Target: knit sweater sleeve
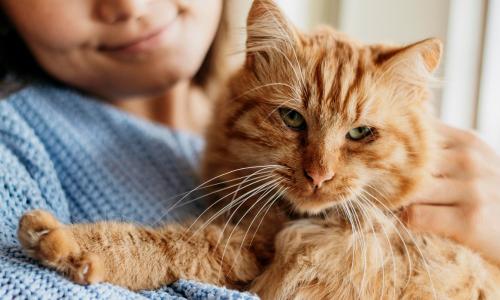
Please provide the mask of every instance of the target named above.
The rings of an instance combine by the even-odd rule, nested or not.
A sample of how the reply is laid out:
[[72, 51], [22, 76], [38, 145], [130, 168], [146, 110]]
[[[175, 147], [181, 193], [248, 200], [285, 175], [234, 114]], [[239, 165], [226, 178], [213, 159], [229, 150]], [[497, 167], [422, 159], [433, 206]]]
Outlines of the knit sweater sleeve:
[[51, 157], [45, 146], [29, 124], [8, 101], [0, 101], [0, 299], [59, 299], [63, 298], [74, 299], [172, 299], [176, 300], [187, 299], [239, 299], [243, 300], [258, 299], [247, 294], [190, 281], [181, 280], [168, 287], [159, 290], [134, 293], [126, 289], [108, 284], [81, 286], [67, 280], [59, 274], [40, 265], [35, 261], [26, 257], [20, 244], [17, 239], [18, 219], [26, 212], [33, 209], [43, 209], [49, 211], [62, 222], [67, 224], [70, 220], [69, 199], [63, 188], [53, 159], [63, 159]]
[[[4, 102], [0, 102], [0, 299], [53, 299], [65, 297], [80, 299], [144, 299], [145, 297], [120, 288], [109, 285], [103, 285], [84, 287], [71, 283], [56, 273], [36, 264], [33, 260], [27, 259], [17, 239], [18, 219], [26, 212], [33, 209], [44, 209], [52, 213], [60, 220], [67, 223], [69, 219], [68, 205], [56, 173], [50, 159], [43, 146], [30, 129], [10, 106]], [[162, 299], [184, 299], [171, 296], [165, 292]]]

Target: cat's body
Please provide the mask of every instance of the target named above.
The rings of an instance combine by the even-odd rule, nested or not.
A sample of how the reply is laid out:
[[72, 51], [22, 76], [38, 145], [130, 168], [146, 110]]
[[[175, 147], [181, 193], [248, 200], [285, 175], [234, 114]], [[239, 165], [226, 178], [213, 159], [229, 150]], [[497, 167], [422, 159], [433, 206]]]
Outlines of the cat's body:
[[247, 60], [244, 67], [230, 81], [226, 95], [216, 105], [214, 119], [208, 131], [203, 170], [207, 188], [209, 211], [192, 225], [169, 225], [159, 228], [139, 228], [130, 224], [108, 223], [62, 226], [50, 214], [41, 211], [29, 212], [20, 220], [19, 237], [28, 254], [61, 271], [77, 282], [84, 284], [105, 281], [135, 290], [157, 288], [182, 277], [254, 292], [266, 299], [500, 299], [500, 270], [469, 250], [443, 237], [407, 231], [394, 214], [407, 203], [412, 195], [425, 187], [431, 175], [437, 141], [430, 129], [431, 118], [426, 108], [427, 92], [425, 84], [438, 64], [441, 51], [440, 41], [431, 39], [404, 48], [387, 45], [366, 46], [356, 40], [327, 28], [308, 34], [298, 33], [271, 1], [255, 1], [248, 20]]

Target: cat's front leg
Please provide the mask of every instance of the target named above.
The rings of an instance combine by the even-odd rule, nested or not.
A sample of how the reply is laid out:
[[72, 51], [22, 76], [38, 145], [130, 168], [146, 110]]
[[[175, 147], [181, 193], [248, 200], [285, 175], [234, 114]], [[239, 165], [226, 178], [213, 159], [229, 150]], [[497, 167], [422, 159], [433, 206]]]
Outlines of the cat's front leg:
[[73, 230], [56, 220], [50, 213], [40, 210], [35, 210], [24, 214], [19, 221], [18, 237], [27, 255], [40, 261], [45, 265], [58, 271], [64, 274], [75, 282], [83, 285], [101, 282], [105, 280], [104, 262], [98, 254], [90, 252], [83, 252], [81, 247], [73, 235]]
[[255, 239], [254, 245], [248, 249], [239, 228], [229, 239], [230, 225], [223, 234], [221, 226], [212, 225], [205, 227], [196, 234], [180, 225], [171, 225], [155, 229], [124, 223], [113, 223], [101, 222], [93, 224], [77, 224], [67, 226], [59, 222], [50, 214], [44, 211], [32, 211], [27, 213], [20, 219], [19, 238], [29, 256], [39, 260], [45, 265], [61, 272], [74, 281], [80, 284], [89, 284], [101, 282], [107, 282], [135, 290], [158, 288], [181, 278], [197, 280], [204, 282], [232, 287], [240, 287], [247, 284], [260, 274], [266, 252]]

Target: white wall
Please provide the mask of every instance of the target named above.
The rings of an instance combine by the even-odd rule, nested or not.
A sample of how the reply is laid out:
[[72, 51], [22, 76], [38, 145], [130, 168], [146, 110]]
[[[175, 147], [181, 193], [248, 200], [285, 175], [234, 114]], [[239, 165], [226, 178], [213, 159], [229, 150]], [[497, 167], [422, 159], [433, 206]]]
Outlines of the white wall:
[[479, 102], [477, 128], [482, 137], [500, 153], [500, 0], [489, 0], [488, 7], [488, 15], [485, 39], [479, 98]]
[[446, 52], [445, 71], [445, 81], [444, 90], [441, 107], [441, 119], [445, 122], [453, 126], [465, 129], [475, 128], [476, 122], [476, 109], [478, 100], [481, 66], [481, 61], [483, 49], [484, 28], [486, 15], [486, 4], [487, 0], [451, 0], [450, 11], [448, 37], [447, 41], [448, 47]]
[[397, 43], [406, 44], [415, 42], [430, 37], [437, 37], [445, 40], [447, 35], [449, 0], [342, 0], [340, 7], [340, 20], [339, 29], [347, 33], [355, 36], [368, 43], [383, 41], [392, 41]]

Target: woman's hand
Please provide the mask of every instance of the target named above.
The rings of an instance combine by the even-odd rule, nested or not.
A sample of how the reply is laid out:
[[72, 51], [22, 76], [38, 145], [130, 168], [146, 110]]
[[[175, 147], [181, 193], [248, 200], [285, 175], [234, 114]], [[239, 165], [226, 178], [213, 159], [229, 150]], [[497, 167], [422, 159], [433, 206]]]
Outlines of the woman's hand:
[[404, 219], [410, 227], [446, 236], [480, 253], [483, 257], [500, 266], [500, 156], [495, 152], [482, 140], [472, 132], [460, 130], [436, 121], [436, 130], [443, 137], [445, 142], [440, 152], [440, 157], [437, 167], [437, 172], [426, 190], [415, 202], [416, 204], [409, 207]]

